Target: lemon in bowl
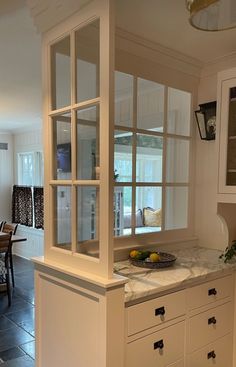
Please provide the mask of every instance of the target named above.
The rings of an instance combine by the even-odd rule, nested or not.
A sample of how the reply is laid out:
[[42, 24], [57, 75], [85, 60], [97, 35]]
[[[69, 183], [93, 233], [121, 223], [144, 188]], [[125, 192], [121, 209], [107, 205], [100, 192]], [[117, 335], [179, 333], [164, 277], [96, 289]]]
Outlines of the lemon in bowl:
[[149, 256], [151, 262], [156, 262], [160, 261], [160, 255], [158, 253], [154, 252], [155, 253], [151, 253]]

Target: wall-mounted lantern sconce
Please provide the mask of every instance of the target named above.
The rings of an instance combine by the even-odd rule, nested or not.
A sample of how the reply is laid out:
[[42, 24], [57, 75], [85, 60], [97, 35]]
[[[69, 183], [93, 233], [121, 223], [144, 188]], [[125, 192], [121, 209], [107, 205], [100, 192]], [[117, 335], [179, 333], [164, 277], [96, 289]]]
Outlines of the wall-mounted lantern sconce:
[[216, 127], [216, 101], [215, 101], [199, 105], [200, 109], [197, 111], [195, 111], [195, 114], [201, 139], [204, 140], [213, 140], [215, 139]]

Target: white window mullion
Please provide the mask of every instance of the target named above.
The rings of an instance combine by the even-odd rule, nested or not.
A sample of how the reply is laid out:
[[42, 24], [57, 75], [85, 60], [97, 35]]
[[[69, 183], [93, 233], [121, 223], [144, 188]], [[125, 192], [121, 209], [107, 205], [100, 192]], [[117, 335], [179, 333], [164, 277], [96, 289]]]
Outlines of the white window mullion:
[[135, 234], [136, 218], [136, 214], [135, 216], [136, 210], [136, 184], [135, 186], [137, 173], [136, 170], [136, 166], [137, 138], [136, 130], [137, 126], [137, 77], [134, 77], [133, 80], [133, 125], [132, 123], [133, 129], [133, 137], [132, 158], [132, 163], [133, 161], [132, 168], [132, 205], [131, 226], [131, 234], [133, 235]]
[[166, 154], [167, 152], [167, 134], [168, 114], [168, 89], [165, 85], [164, 98], [164, 118], [163, 137], [163, 144], [162, 161], [163, 159], [162, 166], [162, 185], [163, 183], [162, 190], [162, 230], [165, 230], [165, 220], [166, 200], [166, 176], [167, 166], [166, 168], [167, 160]]

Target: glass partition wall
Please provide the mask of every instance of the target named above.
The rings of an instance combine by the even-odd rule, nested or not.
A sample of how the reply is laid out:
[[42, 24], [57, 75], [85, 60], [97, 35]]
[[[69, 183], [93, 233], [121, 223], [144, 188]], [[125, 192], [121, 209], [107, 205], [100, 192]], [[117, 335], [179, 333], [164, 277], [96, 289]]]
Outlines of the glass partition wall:
[[113, 169], [109, 169], [113, 164], [112, 143], [110, 138], [113, 134], [113, 122], [110, 117], [114, 114], [110, 106], [113, 99], [113, 24], [108, 1], [104, 0], [95, 2], [66, 23], [63, 35], [54, 30], [48, 33], [44, 40], [46, 81], [45, 82], [46, 93], [49, 91], [45, 128], [45, 138], [46, 150], [49, 154], [46, 160], [45, 215], [46, 236], [45, 245], [45, 257], [61, 264], [109, 278], [113, 273], [113, 235], [112, 231], [113, 223], [111, 213], [113, 205]]
[[[51, 46], [51, 64], [53, 72], [51, 78], [52, 105], [51, 120], [51, 131], [53, 152], [52, 157], [53, 181], [51, 185], [53, 189], [53, 207], [55, 211], [53, 230], [53, 243], [55, 247], [79, 253], [87, 252], [84, 242], [95, 241], [94, 252], [90, 252], [90, 256], [99, 257], [98, 235], [99, 231], [98, 213], [99, 209], [99, 137], [100, 133], [99, 114], [99, 77], [100, 49], [99, 45], [100, 26], [99, 19], [97, 19]], [[72, 221], [76, 218], [77, 232], [73, 233]], [[73, 67], [76, 76], [75, 81], [71, 79]], [[75, 100], [75, 104], [71, 104], [71, 98]], [[75, 88], [71, 88], [73, 82]], [[74, 95], [70, 94], [73, 89]]]
[[125, 236], [132, 237], [134, 246], [138, 237], [153, 234], [153, 239], [158, 239], [159, 234], [172, 230], [186, 230], [189, 226], [189, 201], [191, 182], [189, 173], [191, 144], [191, 94], [138, 76], [114, 71], [114, 42], [110, 15], [98, 7], [102, 2], [98, 1], [97, 16], [85, 14], [79, 21], [75, 19], [62, 35], [49, 34], [46, 47], [47, 71], [46, 93], [50, 91], [45, 134], [46, 150], [49, 154], [45, 161], [46, 172], [45, 205], [46, 249], [45, 254], [46, 258], [86, 271], [110, 278], [113, 273], [113, 239]]
[[189, 225], [189, 203], [190, 177], [189, 173], [191, 133], [190, 129], [191, 115], [191, 93], [168, 87], [159, 83], [121, 72], [115, 72], [115, 115], [114, 152], [115, 204], [115, 215], [114, 236], [123, 236], [162, 232], [168, 230], [186, 229]]

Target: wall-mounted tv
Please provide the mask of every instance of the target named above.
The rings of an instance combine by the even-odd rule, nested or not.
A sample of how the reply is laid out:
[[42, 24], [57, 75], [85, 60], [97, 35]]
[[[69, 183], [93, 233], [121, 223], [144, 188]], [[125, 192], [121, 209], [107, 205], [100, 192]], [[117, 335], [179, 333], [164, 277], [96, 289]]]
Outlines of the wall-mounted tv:
[[64, 143], [66, 144], [61, 144], [57, 145], [57, 170], [61, 171], [62, 172], [71, 172], [71, 143]]

